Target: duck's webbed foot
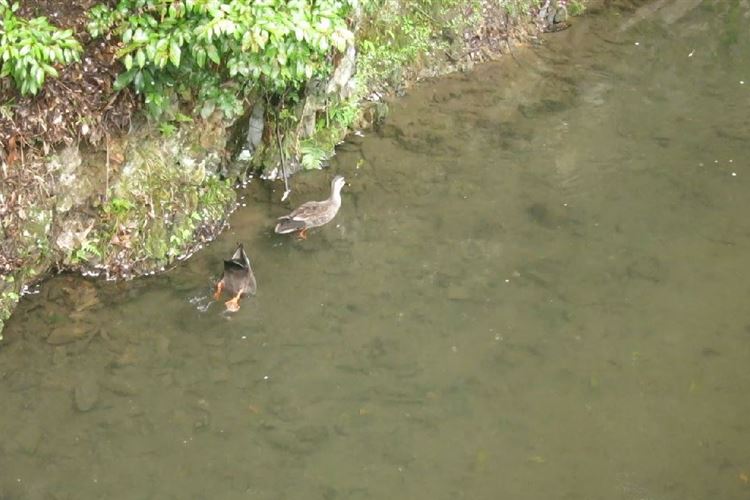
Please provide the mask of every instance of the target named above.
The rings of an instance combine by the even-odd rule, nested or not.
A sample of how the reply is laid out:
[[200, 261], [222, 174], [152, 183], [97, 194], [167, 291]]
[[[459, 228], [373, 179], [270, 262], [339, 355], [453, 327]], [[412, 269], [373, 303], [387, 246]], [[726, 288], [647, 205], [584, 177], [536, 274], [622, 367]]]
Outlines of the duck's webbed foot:
[[213, 295], [213, 296], [215, 300], [219, 300], [220, 297], [224, 287], [224, 281], [222, 278], [216, 285], [216, 289], [214, 294]]
[[229, 300], [225, 302], [225, 304], [227, 311], [234, 312], [238, 311], [240, 309], [239, 300], [243, 292], [239, 292], [236, 296]]

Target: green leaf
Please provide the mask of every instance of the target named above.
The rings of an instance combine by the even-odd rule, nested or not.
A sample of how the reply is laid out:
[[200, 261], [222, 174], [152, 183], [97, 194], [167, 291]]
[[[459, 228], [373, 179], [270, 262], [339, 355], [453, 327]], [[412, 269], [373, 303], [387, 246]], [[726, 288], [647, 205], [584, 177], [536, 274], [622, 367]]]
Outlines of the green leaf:
[[116, 79], [113, 85], [114, 89], [118, 91], [126, 87], [133, 81], [136, 71], [137, 70], [130, 70], [120, 74]]
[[171, 41], [169, 49], [169, 58], [172, 63], [175, 67], [179, 67], [180, 63], [181, 50], [179, 45], [175, 41]]
[[132, 67], [133, 63], [133, 58], [131, 54], [127, 54], [123, 59], [123, 64], [125, 67], [128, 72]]
[[135, 60], [138, 65], [138, 67], [142, 68], [145, 66], [146, 62], [146, 55], [143, 49], [138, 49]]
[[144, 31], [141, 27], [137, 28], [133, 34], [132, 38], [135, 43], [144, 43], [148, 41], [148, 36]]
[[206, 50], [202, 47], [197, 47], [194, 51], [194, 55], [196, 59], [196, 62], [199, 67], [199, 68], [203, 68], [205, 66], [206, 60], [206, 55], [207, 57]]
[[45, 76], [44, 72], [41, 67], [37, 66], [33, 69], [34, 75], [34, 79], [37, 85], [40, 89], [44, 82]]
[[221, 61], [220, 57], [216, 48], [213, 44], [209, 44], [206, 48], [206, 52], [209, 59], [218, 65]]
[[137, 92], [142, 92], [144, 88], [144, 76], [143, 71], [139, 70], [135, 73], [133, 80], [133, 84]]
[[153, 42], [152, 42], [147, 45], [146, 44], [145, 50], [147, 57], [152, 60], [155, 58], [157, 50], [157, 44]]
[[58, 71], [52, 66], [48, 64], [44, 63], [43, 62], [43, 66], [45, 73], [55, 78], [57, 78], [59, 75]]

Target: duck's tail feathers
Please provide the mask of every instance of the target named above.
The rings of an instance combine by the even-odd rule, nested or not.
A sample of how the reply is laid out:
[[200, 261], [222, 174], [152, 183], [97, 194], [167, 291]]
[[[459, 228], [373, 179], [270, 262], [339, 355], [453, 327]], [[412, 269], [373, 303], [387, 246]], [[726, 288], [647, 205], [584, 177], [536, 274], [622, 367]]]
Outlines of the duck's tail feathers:
[[274, 231], [278, 234], [286, 234], [301, 230], [305, 228], [305, 222], [289, 219], [282, 219], [276, 226]]
[[242, 261], [236, 260], [224, 260], [224, 271], [244, 271], [250, 268]]

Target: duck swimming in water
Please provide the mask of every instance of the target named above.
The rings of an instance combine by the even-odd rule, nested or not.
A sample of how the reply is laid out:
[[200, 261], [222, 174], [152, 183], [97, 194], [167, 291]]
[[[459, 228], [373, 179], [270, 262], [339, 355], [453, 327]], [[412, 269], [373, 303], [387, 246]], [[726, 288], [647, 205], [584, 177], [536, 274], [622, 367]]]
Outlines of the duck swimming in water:
[[287, 215], [278, 218], [278, 222], [275, 228], [275, 232], [279, 234], [286, 234], [298, 232], [298, 239], [306, 239], [306, 233], [307, 229], [321, 226], [331, 221], [336, 215], [341, 205], [341, 199], [340, 192], [346, 182], [343, 176], [338, 175], [333, 178], [331, 185], [331, 194], [329, 198], [323, 201], [310, 201], [303, 204]]
[[256, 280], [250, 264], [250, 260], [245, 252], [242, 244], [238, 244], [237, 248], [229, 260], [224, 260], [224, 272], [219, 282], [217, 283], [214, 297], [217, 301], [221, 297], [222, 291], [226, 291], [233, 297], [225, 302], [226, 310], [233, 312], [240, 310], [239, 301], [240, 297], [248, 294], [255, 295], [256, 291]]

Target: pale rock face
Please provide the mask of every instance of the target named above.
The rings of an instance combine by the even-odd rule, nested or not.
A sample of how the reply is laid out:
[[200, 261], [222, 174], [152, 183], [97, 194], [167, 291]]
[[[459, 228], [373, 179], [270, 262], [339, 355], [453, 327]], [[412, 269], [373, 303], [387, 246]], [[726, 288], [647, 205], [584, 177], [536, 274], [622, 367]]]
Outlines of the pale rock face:
[[355, 85], [353, 78], [356, 65], [356, 49], [353, 44], [349, 44], [342, 59], [334, 71], [327, 85], [326, 90], [326, 94], [337, 94], [343, 100], [347, 99], [353, 93]]
[[91, 176], [82, 171], [82, 160], [78, 148], [74, 146], [65, 147], [58, 155], [53, 156], [48, 164], [48, 170], [55, 174], [55, 192], [57, 197], [56, 210], [60, 213], [66, 213], [76, 206], [84, 204], [89, 197], [94, 193], [94, 189]]

